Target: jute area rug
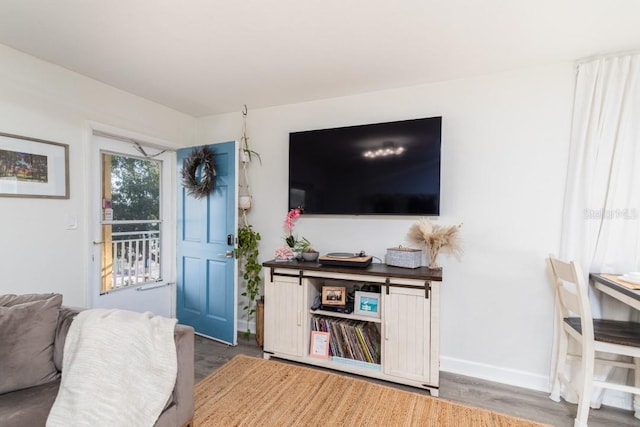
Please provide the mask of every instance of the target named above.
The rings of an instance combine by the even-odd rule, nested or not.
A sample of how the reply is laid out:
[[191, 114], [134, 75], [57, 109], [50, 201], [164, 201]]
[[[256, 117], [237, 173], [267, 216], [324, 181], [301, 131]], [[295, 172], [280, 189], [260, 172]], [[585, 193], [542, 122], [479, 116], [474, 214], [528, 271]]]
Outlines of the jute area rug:
[[490, 411], [461, 405], [420, 394], [396, 389], [366, 381], [315, 369], [297, 366], [280, 362], [238, 355], [196, 385], [194, 425], [198, 427], [205, 426], [432, 426], [534, 427], [543, 425], [531, 421], [507, 416]]

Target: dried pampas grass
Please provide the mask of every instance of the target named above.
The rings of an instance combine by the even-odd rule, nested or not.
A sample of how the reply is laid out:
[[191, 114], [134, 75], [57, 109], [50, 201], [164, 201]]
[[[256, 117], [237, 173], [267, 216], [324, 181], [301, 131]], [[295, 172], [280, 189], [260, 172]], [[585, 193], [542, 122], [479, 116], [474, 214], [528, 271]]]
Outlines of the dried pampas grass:
[[434, 225], [426, 219], [421, 219], [419, 222], [411, 226], [407, 236], [408, 240], [418, 245], [425, 246], [429, 254], [430, 260], [429, 268], [433, 269], [438, 268], [437, 259], [438, 254], [442, 251], [450, 255], [461, 256], [463, 251], [459, 235], [459, 230], [463, 224], [456, 225], [444, 226]]

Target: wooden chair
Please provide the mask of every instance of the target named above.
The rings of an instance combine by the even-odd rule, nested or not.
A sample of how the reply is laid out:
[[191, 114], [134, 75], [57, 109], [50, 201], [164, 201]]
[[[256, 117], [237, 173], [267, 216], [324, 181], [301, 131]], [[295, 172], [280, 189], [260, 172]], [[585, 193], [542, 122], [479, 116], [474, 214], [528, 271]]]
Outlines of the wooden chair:
[[[578, 407], [574, 427], [586, 427], [592, 394], [594, 388], [603, 388], [617, 390], [634, 394], [634, 405], [637, 417], [640, 413], [640, 323], [599, 319], [593, 319], [588, 294], [587, 286], [580, 266], [574, 262], [563, 262], [550, 255], [549, 260], [551, 269], [555, 277], [556, 301], [559, 329], [559, 337], [557, 363], [550, 398], [555, 401], [560, 401], [560, 388], [561, 382], [578, 394]], [[594, 379], [594, 369], [596, 364], [602, 364], [634, 370], [634, 386], [613, 383]], [[581, 359], [580, 386], [576, 388], [565, 375], [565, 365], [569, 358]], [[595, 357], [597, 352], [615, 356], [625, 356], [632, 359], [631, 363], [618, 360], [607, 360]], [[568, 355], [570, 339], [576, 340], [582, 350], [581, 355]], [[592, 407], [599, 408], [599, 402]]]

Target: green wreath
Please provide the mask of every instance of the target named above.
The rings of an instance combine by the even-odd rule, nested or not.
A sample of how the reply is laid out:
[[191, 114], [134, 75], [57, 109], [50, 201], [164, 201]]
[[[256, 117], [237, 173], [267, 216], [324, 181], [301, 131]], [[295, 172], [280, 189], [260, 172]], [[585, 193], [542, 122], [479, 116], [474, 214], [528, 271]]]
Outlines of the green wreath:
[[[214, 154], [207, 146], [194, 149], [190, 156], [185, 159], [183, 163], [183, 167], [181, 171], [183, 186], [187, 189], [187, 193], [198, 199], [206, 197], [215, 186], [216, 174], [214, 159]], [[200, 166], [202, 166], [202, 172], [200, 181], [197, 180], [196, 173]]]

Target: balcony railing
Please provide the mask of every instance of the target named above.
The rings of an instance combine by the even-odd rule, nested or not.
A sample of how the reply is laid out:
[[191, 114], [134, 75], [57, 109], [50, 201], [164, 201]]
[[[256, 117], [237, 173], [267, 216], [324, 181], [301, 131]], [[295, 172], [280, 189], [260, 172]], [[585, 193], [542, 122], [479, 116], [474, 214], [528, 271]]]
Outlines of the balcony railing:
[[111, 289], [119, 289], [129, 286], [155, 282], [161, 280], [160, 256], [160, 238], [159, 231], [147, 231], [143, 232], [137, 231], [135, 232], [116, 232], [112, 233], [112, 245], [113, 263]]

